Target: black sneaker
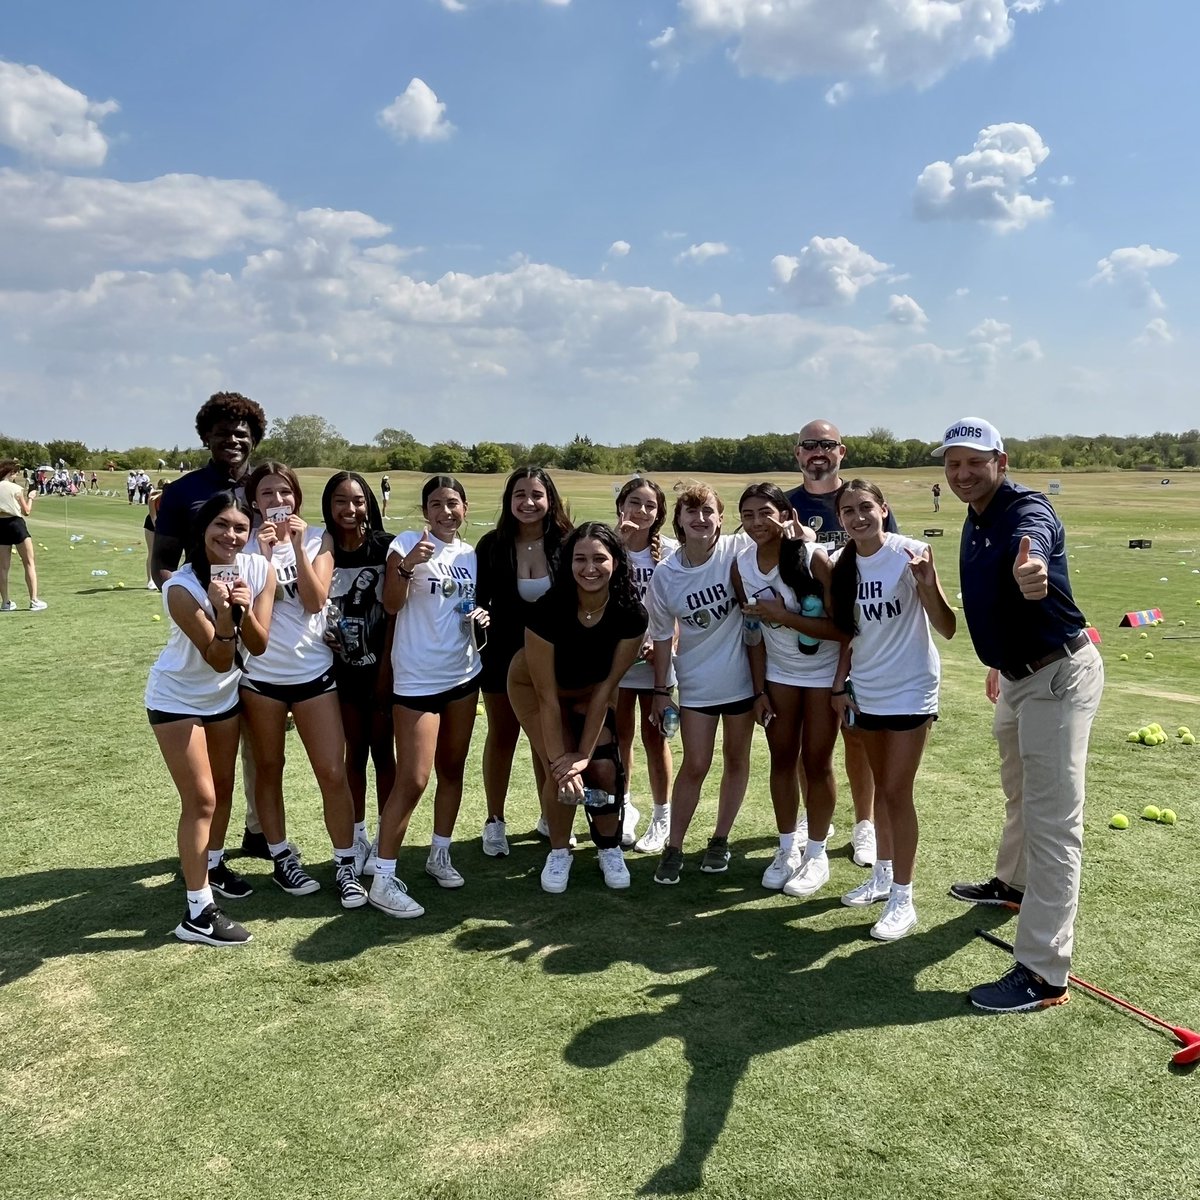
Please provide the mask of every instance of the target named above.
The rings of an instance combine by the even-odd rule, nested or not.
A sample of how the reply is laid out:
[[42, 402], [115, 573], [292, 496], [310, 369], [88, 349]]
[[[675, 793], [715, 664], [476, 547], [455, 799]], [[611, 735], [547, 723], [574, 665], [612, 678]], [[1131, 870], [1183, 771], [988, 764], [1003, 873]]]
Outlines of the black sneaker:
[[963, 902], [1007, 908], [1014, 911], [1019, 911], [1023, 898], [1023, 892], [1005, 883], [995, 876], [984, 882], [956, 882], [950, 886], [948, 895]]
[[208, 870], [208, 884], [214, 892], [226, 899], [237, 900], [245, 898], [253, 894], [253, 889], [243, 878], [231, 870], [223, 857], [217, 866]]
[[248, 857], [252, 857], [270, 861], [271, 857], [267, 839], [264, 833], [260, 832], [255, 833], [245, 828], [241, 846], [241, 855]]
[[704, 873], [722, 873], [726, 871], [731, 857], [726, 837], [712, 836], [701, 861], [700, 870]]
[[186, 908], [184, 917], [173, 933], [181, 941], [219, 947], [240, 946], [252, 941], [252, 936], [244, 927], [226, 917], [215, 904], [208, 904], [197, 917], [192, 918]]
[[295, 854], [290, 850], [283, 850], [273, 861], [273, 880], [287, 893], [296, 896], [308, 895], [320, 889], [320, 884], [304, 870]]
[[353, 858], [335, 862], [335, 883], [342, 908], [355, 909], [365, 906], [368, 901], [368, 894], [355, 872]]
[[663, 848], [659, 864], [654, 875], [654, 882], [666, 885], [678, 884], [683, 864], [683, 854], [681, 849], [668, 845]]
[[1054, 987], [1028, 968], [1018, 962], [1007, 974], [997, 981], [970, 989], [968, 997], [972, 1005], [982, 1010], [997, 1013], [1032, 1011], [1065, 1004], [1070, 1000], [1067, 987]]

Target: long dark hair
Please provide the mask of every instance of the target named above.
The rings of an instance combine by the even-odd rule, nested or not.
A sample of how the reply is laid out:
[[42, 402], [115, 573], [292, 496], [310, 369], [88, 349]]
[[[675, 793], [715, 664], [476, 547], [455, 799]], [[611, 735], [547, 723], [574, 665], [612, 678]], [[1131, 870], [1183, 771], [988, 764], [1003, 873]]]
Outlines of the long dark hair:
[[[831, 592], [833, 608], [831, 617], [837, 627], [845, 633], [852, 635], [857, 634], [856, 607], [858, 588], [857, 549], [854, 540], [848, 537], [833, 567]], [[860, 478], [855, 478], [842, 484], [835, 494], [834, 501], [835, 512], [839, 511], [843, 495], [849, 491], [866, 491], [882, 506], [886, 505], [883, 493], [877, 485]]]
[[548, 510], [543, 521], [543, 533], [546, 543], [545, 547], [548, 559], [552, 548], [557, 549], [572, 530], [572, 524], [567, 507], [549, 474], [541, 467], [527, 465], [513, 471], [506, 482], [496, 526], [497, 537], [507, 546], [514, 546], [518, 538], [519, 523], [512, 513], [512, 498], [516, 485], [524, 479], [534, 479], [544, 487], [548, 502]]
[[333, 521], [331, 503], [333, 494], [337, 487], [348, 481], [356, 483], [361, 489], [366, 500], [367, 518], [364, 532], [383, 531], [384, 524], [380, 508], [371, 487], [359, 473], [348, 471], [339, 471], [329, 478], [323, 490], [321, 502], [321, 510], [326, 529], [336, 544], [339, 539], [339, 532]]
[[[783, 537], [780, 542], [779, 559], [779, 571], [782, 582], [792, 588], [798, 598], [813, 595], [824, 598], [824, 588], [811, 572], [804, 541], [800, 539]], [[783, 521], [796, 520], [795, 515], [783, 491], [774, 483], [765, 481], [746, 487], [739, 500], [739, 512], [749, 499], [756, 498], [766, 500], [778, 509]]]
[[462, 500], [465, 507], [468, 503], [465, 487], [457, 478], [449, 475], [435, 475], [428, 479], [421, 488], [421, 509], [423, 513], [430, 496], [436, 491], [444, 488], [455, 491]]
[[247, 501], [231, 490], [216, 492], [205, 502], [192, 519], [184, 552], [185, 562], [191, 565], [196, 578], [206, 593], [211, 581], [211, 570], [205, 545], [205, 533], [208, 527], [221, 513], [234, 508], [252, 522], [252, 515]]
[[661, 561], [663, 551], [660, 531], [666, 520], [666, 497], [661, 487], [654, 481], [636, 474], [624, 484], [616, 496], [615, 507], [618, 519], [620, 518], [623, 504], [633, 491], [645, 488], [652, 491], [655, 496], [657, 504], [657, 515], [649, 530], [649, 547], [655, 564]]
[[585, 522], [570, 533], [563, 544], [555, 572], [551, 591], [559, 603], [573, 611], [578, 602], [577, 585], [573, 575], [572, 564], [574, 549], [580, 540], [590, 539], [600, 542], [612, 556], [614, 565], [609, 585], [609, 602], [624, 611], [634, 611], [639, 604], [633, 585], [627, 552], [613, 529], [603, 522]]

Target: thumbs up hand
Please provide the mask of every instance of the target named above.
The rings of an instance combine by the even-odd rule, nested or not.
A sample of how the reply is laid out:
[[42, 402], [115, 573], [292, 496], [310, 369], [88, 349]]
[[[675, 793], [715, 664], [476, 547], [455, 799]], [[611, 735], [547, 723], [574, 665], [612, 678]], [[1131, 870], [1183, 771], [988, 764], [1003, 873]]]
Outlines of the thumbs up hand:
[[1023, 597], [1028, 600], [1040, 600], [1045, 598], [1048, 593], [1048, 570], [1045, 561], [1031, 553], [1031, 538], [1027, 535], [1022, 537], [1013, 567], [1013, 574]]
[[434, 555], [435, 549], [429, 527], [425, 526], [419, 540], [410, 551], [402, 560], [402, 564], [406, 570], [411, 571], [418, 565], [428, 561]]

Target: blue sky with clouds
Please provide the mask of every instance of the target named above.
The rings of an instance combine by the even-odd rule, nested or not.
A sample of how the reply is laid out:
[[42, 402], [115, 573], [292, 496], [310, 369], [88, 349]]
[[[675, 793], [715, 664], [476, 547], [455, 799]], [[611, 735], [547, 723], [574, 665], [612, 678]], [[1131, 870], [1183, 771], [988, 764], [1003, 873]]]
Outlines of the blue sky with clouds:
[[931, 439], [954, 416], [978, 411], [1014, 435], [1194, 427], [1197, 317], [1193, 60], [1200, 15], [1165, 0], [778, 0], [363, 0], [339, 5], [303, 0], [182, 6], [135, 0], [115, 6], [9, 0], [0, 37], [0, 399], [5, 433], [115, 445], [185, 441], [198, 403], [221, 387], [252, 394], [274, 416], [318, 411], [355, 441], [396, 425], [423, 439], [565, 441], [578, 431], [609, 442], [793, 429], [814, 416]]

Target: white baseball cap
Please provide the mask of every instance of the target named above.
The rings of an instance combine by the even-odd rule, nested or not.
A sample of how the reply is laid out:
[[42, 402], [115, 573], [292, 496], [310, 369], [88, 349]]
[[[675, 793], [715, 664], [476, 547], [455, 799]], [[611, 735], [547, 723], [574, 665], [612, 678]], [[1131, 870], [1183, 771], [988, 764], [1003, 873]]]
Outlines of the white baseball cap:
[[931, 452], [934, 457], [942, 457], [949, 448], [959, 447], [989, 452], [1004, 453], [1003, 441], [997, 429], [990, 423], [982, 418], [966, 417], [956, 421], [945, 430], [941, 445]]

